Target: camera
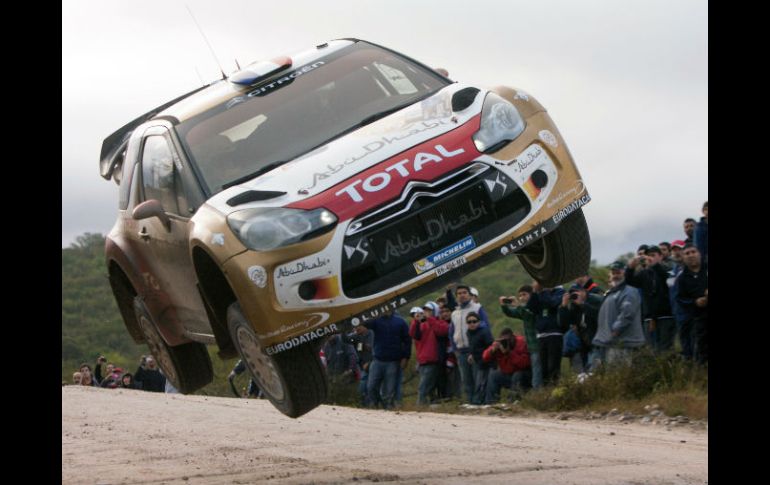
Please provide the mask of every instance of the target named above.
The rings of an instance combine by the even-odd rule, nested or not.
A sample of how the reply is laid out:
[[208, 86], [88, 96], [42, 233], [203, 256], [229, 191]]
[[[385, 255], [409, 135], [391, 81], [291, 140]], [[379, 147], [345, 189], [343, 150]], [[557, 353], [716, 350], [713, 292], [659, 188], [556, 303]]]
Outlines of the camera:
[[578, 299], [578, 293], [576, 292], [570, 292], [569, 299], [574, 301]]
[[507, 349], [509, 346], [509, 339], [507, 338], [502, 338], [497, 340], [503, 348]]
[[505, 298], [502, 300], [503, 304], [513, 304], [513, 299], [509, 298]]

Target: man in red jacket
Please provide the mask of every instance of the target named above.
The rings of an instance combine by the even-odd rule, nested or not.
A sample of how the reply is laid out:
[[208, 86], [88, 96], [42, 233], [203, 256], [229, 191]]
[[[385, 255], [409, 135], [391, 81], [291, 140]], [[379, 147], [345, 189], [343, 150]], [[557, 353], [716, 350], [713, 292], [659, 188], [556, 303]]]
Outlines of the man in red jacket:
[[483, 352], [483, 360], [487, 362], [496, 361], [498, 368], [493, 370], [488, 378], [485, 404], [492, 404], [499, 400], [501, 387], [506, 387], [517, 391], [531, 382], [531, 364], [525, 338], [514, 334], [510, 328], [505, 328], [500, 332], [500, 337]]
[[419, 366], [419, 372], [420, 378], [417, 404], [428, 404], [430, 394], [436, 385], [440, 364], [440, 354], [438, 337], [447, 336], [449, 327], [447, 322], [438, 318], [439, 308], [436, 303], [429, 301], [424, 305], [422, 314], [418, 314], [411, 324], [409, 334], [415, 342], [416, 355]]

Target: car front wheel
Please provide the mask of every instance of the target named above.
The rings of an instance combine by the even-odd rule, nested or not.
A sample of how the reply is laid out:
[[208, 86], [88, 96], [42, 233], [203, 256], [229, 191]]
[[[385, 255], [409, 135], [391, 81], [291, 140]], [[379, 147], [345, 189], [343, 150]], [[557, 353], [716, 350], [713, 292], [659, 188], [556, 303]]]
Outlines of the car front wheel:
[[280, 412], [295, 419], [318, 406], [326, 399], [328, 386], [326, 376], [317, 351], [312, 344], [304, 344], [271, 356], [266, 353], [252, 327], [244, 315], [238, 302], [229, 306], [227, 314], [228, 325], [232, 340], [251, 375], [265, 395]]
[[520, 261], [527, 272], [545, 288], [551, 288], [587, 274], [590, 266], [591, 251], [590, 238], [585, 218], [582, 209], [578, 209], [562, 221], [555, 231], [547, 234], [539, 240], [523, 249], [518, 255]]

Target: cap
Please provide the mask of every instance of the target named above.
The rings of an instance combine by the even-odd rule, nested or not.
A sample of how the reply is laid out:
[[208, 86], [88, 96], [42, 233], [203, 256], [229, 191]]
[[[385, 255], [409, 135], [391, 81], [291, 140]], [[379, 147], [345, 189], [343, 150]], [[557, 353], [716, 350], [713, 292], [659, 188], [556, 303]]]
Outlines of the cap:
[[421, 312], [423, 311], [422, 308], [418, 307], [412, 307], [410, 310], [410, 315], [415, 315], [413, 314]]
[[469, 289], [470, 294], [474, 296], [479, 297], [479, 293], [477, 289], [474, 287], [470, 287], [470, 291]]
[[681, 240], [674, 240], [676, 241], [672, 241], [671, 244], [672, 248], [675, 247], [684, 248], [685, 244], [685, 242]]
[[620, 261], [615, 261], [608, 267], [612, 270], [622, 270], [626, 267], [624, 263]]
[[439, 305], [432, 301], [427, 301], [423, 306], [424, 309], [431, 309], [434, 315], [438, 315], [439, 311]]

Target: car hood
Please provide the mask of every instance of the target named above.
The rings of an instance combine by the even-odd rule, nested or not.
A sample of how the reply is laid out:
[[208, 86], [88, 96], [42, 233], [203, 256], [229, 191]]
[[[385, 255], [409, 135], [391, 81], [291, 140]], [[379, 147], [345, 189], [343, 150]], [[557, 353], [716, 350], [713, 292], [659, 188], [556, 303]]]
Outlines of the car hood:
[[[235, 211], [256, 207], [278, 207], [290, 205], [317, 195], [366, 170], [407, 150], [462, 126], [479, 116], [487, 90], [480, 88], [470, 104], [462, 110], [452, 112], [452, 97], [458, 91], [473, 87], [466, 84], [454, 83], [442, 89], [433, 95], [388, 116], [339, 138], [254, 179], [229, 188], [213, 196], [207, 203], [220, 212], [226, 215]], [[286, 193], [275, 197], [243, 197], [250, 191]], [[259, 199], [264, 199], [238, 204], [239, 199]]]

